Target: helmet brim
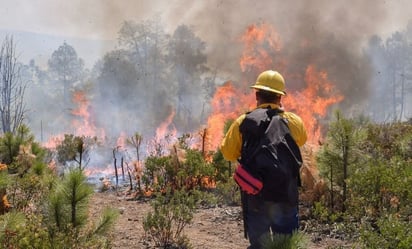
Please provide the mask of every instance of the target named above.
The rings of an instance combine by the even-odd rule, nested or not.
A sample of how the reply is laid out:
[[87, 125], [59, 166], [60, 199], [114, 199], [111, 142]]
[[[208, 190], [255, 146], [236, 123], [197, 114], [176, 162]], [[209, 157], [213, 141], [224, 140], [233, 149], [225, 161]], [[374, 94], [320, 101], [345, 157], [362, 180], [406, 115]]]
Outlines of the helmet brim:
[[282, 91], [279, 91], [265, 86], [259, 85], [254, 85], [250, 86], [250, 88], [254, 88], [254, 89], [266, 91], [271, 92], [282, 95], [286, 95], [286, 92]]

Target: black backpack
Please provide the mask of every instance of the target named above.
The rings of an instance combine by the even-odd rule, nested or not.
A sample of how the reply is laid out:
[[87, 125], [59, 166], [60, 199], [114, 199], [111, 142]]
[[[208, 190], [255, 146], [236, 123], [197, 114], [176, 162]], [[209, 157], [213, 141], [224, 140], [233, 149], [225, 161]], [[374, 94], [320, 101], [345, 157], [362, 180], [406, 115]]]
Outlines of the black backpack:
[[290, 133], [287, 121], [278, 114], [284, 111], [277, 109], [271, 109], [270, 106], [267, 108], [259, 108], [247, 113], [245, 118], [240, 126], [240, 131], [242, 135], [242, 145], [241, 158], [239, 161], [241, 169], [249, 173], [262, 182], [263, 187], [258, 194], [265, 200], [277, 202], [281, 202], [298, 203], [298, 186], [300, 186], [300, 179], [299, 172], [302, 162], [300, 150]]

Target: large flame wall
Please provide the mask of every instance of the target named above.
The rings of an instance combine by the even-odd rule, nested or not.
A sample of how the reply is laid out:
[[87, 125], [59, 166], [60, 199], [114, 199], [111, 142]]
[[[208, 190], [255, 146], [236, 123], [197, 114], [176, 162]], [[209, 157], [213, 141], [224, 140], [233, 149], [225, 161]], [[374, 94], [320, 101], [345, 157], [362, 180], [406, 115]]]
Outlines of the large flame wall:
[[[236, 82], [236, 86], [233, 82], [227, 82], [218, 88], [212, 100], [212, 113], [208, 120], [208, 126], [212, 134], [210, 144], [212, 150], [218, 147], [223, 135], [223, 128], [225, 121], [235, 118], [242, 113], [249, 110], [255, 106], [254, 94], [248, 87], [254, 83], [254, 78], [262, 71], [269, 69], [276, 70], [283, 74], [286, 80], [287, 94], [282, 100], [282, 104], [285, 110], [296, 112], [303, 120], [308, 131], [309, 143], [316, 144], [321, 138], [321, 128], [320, 121], [325, 118], [333, 105], [343, 100], [343, 96], [337, 90], [334, 83], [328, 77], [328, 73], [319, 66], [314, 63], [309, 63], [298, 70], [293, 71], [288, 68], [296, 68], [282, 52], [281, 38], [271, 26], [267, 24], [249, 26], [241, 38], [244, 45], [244, 50], [239, 62], [242, 73], [253, 80]], [[303, 81], [297, 84], [297, 80]]]

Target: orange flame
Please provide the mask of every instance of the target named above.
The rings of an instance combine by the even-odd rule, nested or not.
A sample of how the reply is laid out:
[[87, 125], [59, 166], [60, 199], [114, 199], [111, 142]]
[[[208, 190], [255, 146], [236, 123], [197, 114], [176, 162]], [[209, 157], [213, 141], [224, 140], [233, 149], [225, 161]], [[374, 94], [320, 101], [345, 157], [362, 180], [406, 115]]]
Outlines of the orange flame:
[[117, 147], [126, 148], [127, 138], [127, 136], [125, 132], [121, 132], [121, 133], [118, 138], [117, 141], [116, 145]]
[[177, 133], [176, 129], [172, 123], [173, 119], [175, 115], [175, 111], [173, 110], [172, 110], [166, 119], [156, 130], [156, 141], [159, 141], [166, 137], [166, 135], [171, 135], [171, 136], [175, 137]]
[[87, 176], [100, 175], [98, 174], [105, 176], [110, 176], [114, 175], [114, 170], [113, 165], [106, 165], [106, 167], [105, 168], [99, 167], [98, 168], [94, 167], [86, 167], [84, 170], [84, 174]]
[[306, 88], [291, 95], [287, 95], [283, 100], [283, 103], [289, 111], [290, 110], [295, 111], [303, 120], [309, 135], [309, 143], [316, 144], [321, 138], [321, 128], [317, 119], [325, 117], [330, 106], [343, 100], [343, 96], [335, 93], [334, 90], [333, 83], [329, 81], [327, 73], [322, 71], [317, 71], [315, 65], [309, 65], [306, 70], [305, 77]]
[[244, 44], [244, 50], [240, 62], [240, 66], [243, 72], [247, 71], [248, 67], [252, 66], [259, 71], [263, 71], [267, 69], [267, 66], [273, 64], [272, 58], [270, 52], [276, 51], [276, 52], [280, 51], [281, 47], [280, 42], [280, 37], [274, 29], [268, 24], [263, 23], [259, 26], [255, 25], [250, 25], [245, 32], [241, 38], [241, 40]]
[[73, 95], [73, 103], [78, 105], [76, 109], [72, 110], [72, 115], [79, 117], [79, 119], [74, 119], [72, 122], [72, 126], [76, 129], [75, 134], [78, 135], [90, 136], [91, 137], [96, 136], [101, 139], [105, 138], [104, 137], [104, 133], [103, 129], [97, 129], [92, 120], [89, 111], [89, 105], [90, 107], [89, 101], [86, 96], [84, 92], [80, 91], [76, 91]]
[[45, 148], [50, 149], [55, 149], [59, 143], [60, 144], [64, 139], [64, 135], [62, 134], [58, 134], [48, 139], [48, 141], [44, 142], [43, 145]]
[[[81, 91], [76, 91], [73, 95], [72, 102], [78, 106], [70, 112], [76, 118], [72, 120], [71, 126], [76, 130], [72, 133], [77, 136], [82, 136], [97, 137], [100, 141], [104, 141], [105, 133], [103, 129], [99, 129], [95, 126], [93, 121], [89, 112], [90, 106], [89, 100], [87, 98], [85, 93]], [[47, 141], [42, 145], [47, 148], [52, 149], [56, 148], [56, 146], [62, 142], [64, 138], [64, 134], [58, 134], [53, 136]], [[65, 131], [66, 133], [69, 131]]]
[[172, 110], [166, 118], [164, 122], [162, 122], [156, 130], [155, 138], [148, 144], [148, 149], [149, 153], [153, 153], [155, 154], [159, 153], [158, 149], [161, 148], [162, 152], [160, 153], [168, 153], [167, 150], [163, 150], [165, 148], [169, 145], [175, 141], [170, 141], [170, 139], [174, 139], [173, 140], [177, 139], [177, 131], [173, 123], [173, 119], [175, 115], [175, 110]]
[[[306, 84], [306, 88], [289, 94], [283, 99], [282, 103], [286, 110], [296, 112], [303, 120], [308, 132], [309, 142], [317, 142], [321, 137], [320, 131], [319, 119], [324, 118], [327, 113], [330, 106], [341, 101], [344, 97], [334, 92], [333, 82], [328, 79], [327, 72], [317, 70], [315, 65], [308, 65], [304, 75], [298, 76], [298, 78], [303, 78]], [[273, 58], [281, 49], [280, 40], [279, 36], [270, 25], [266, 24], [249, 26], [240, 40], [244, 43], [244, 50], [240, 60], [240, 66], [243, 72], [247, 73], [251, 72], [256, 73], [273, 68], [276, 64], [276, 70], [287, 73], [285, 69], [288, 65], [287, 60], [280, 58], [275, 64]], [[250, 82], [242, 82], [240, 87], [236, 87], [231, 83], [227, 82], [218, 88], [212, 100], [212, 113], [208, 120], [210, 146], [214, 149], [218, 148], [219, 144], [223, 137], [223, 129], [225, 120], [235, 119], [239, 114], [255, 107], [253, 101], [253, 93], [246, 93], [246, 84], [250, 84]], [[287, 74], [284, 78], [289, 78]]]
[[222, 138], [224, 129], [225, 121], [236, 118], [239, 114], [239, 108], [233, 108], [240, 106], [240, 110], [245, 111], [253, 107], [254, 103], [253, 93], [246, 95], [244, 94], [241, 89], [235, 87], [232, 82], [225, 82], [221, 87], [217, 88], [212, 100], [211, 105], [212, 113], [209, 117], [207, 122], [208, 126], [208, 133], [207, 150], [212, 150], [216, 149]]

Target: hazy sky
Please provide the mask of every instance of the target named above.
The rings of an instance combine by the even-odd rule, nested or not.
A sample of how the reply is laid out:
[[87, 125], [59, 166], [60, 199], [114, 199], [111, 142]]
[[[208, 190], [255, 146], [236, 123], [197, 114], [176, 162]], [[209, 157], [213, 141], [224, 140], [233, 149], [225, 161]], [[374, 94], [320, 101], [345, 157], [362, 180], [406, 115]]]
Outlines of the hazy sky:
[[91, 38], [100, 39], [111, 39], [115, 38], [122, 22], [126, 20], [133, 20], [138, 21], [152, 18], [154, 14], [161, 13], [162, 19], [167, 20], [174, 23], [185, 20], [187, 16], [192, 19], [191, 13], [202, 11], [196, 7], [208, 2], [212, 3], [213, 1], [203, 1], [169, 0], [165, 1], [153, 0], [124, 0], [119, 1], [115, 0], [72, 0], [68, 1], [62, 0], [1, 0], [0, 19], [0, 28], [6, 29], [28, 31], [42, 33]]
[[[360, 42], [372, 33], [384, 36], [396, 30], [404, 29], [408, 21], [412, 16], [412, 0], [291, 0], [287, 1], [277, 0], [69, 0], [0, 0], [0, 30], [23, 31], [61, 36], [102, 40], [111, 40], [115, 39], [123, 21], [128, 20], [137, 21], [152, 19], [156, 14], [160, 14], [162, 23], [171, 33], [180, 23], [192, 26], [199, 37], [208, 43], [209, 54], [219, 54], [227, 52], [222, 44], [231, 44], [249, 24], [266, 21], [272, 24], [281, 32], [282, 36], [287, 36], [288, 32], [296, 32], [297, 26], [305, 22], [308, 14], [317, 19], [310, 28], [314, 29], [331, 30], [344, 36], [347, 32], [350, 40]], [[81, 56], [85, 56], [81, 51], [77, 51]], [[53, 44], [53, 49], [57, 49], [57, 45]], [[291, 34], [291, 38], [297, 35]]]
[[[376, 23], [379, 29], [385, 32], [394, 28], [402, 26], [412, 17], [412, 0], [355, 0], [351, 1], [343, 0], [305, 0], [279, 1], [224, 0], [91, 0], [0, 0], [1, 5], [0, 12], [0, 28], [14, 30], [12, 29], [43, 33], [102, 39], [110, 39], [114, 38], [123, 20], [143, 20], [151, 17], [156, 13], [160, 13], [165, 24], [169, 24], [173, 27], [181, 23], [189, 23], [204, 31], [212, 32], [224, 26], [235, 29], [239, 25], [243, 25], [245, 21], [275, 19], [280, 21], [287, 19], [292, 22], [298, 18], [294, 15], [301, 12], [303, 7], [319, 11], [319, 17], [327, 19], [329, 15], [336, 15], [337, 10], [346, 11], [348, 15], [352, 15], [351, 20], [361, 20], [365, 16], [364, 22]], [[364, 23], [359, 22], [356, 28], [361, 27]]]

